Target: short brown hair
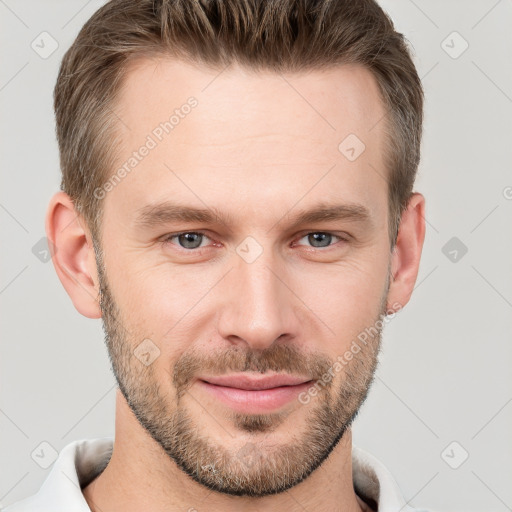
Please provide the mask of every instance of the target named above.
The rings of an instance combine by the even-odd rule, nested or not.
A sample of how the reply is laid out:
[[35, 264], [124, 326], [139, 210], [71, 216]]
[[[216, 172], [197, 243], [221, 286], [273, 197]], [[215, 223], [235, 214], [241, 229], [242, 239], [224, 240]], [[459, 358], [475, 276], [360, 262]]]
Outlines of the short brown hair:
[[390, 243], [394, 246], [401, 216], [411, 194], [420, 157], [423, 111], [423, 89], [403, 35], [395, 31], [392, 21], [374, 0], [111, 0], [97, 11], [85, 24], [62, 60], [54, 93], [54, 104], [62, 174], [61, 188], [73, 199], [77, 211], [85, 218], [94, 236], [99, 234], [102, 208], [94, 190], [103, 185], [112, 171], [116, 157], [116, 126], [119, 122], [112, 110], [122, 84], [128, 62], [135, 57], [166, 55], [222, 69], [233, 62], [253, 68], [282, 72], [296, 72], [325, 68], [346, 63], [360, 64], [371, 71], [376, 79], [386, 111], [384, 126], [388, 139], [388, 150], [385, 156], [388, 179]]

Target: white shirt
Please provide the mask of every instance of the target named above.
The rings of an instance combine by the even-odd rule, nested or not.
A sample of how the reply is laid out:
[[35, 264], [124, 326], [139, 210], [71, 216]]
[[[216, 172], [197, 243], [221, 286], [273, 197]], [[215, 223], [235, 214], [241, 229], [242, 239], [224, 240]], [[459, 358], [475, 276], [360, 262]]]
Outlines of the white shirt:
[[[91, 512], [81, 490], [105, 469], [112, 455], [113, 437], [77, 440], [65, 446], [61, 451], [48, 476], [37, 493], [5, 508], [3, 512]], [[352, 449], [353, 483], [356, 493], [362, 501], [378, 506], [378, 512], [413, 512], [416, 511], [406, 504], [394, 479], [381, 462], [365, 451], [353, 445]]]

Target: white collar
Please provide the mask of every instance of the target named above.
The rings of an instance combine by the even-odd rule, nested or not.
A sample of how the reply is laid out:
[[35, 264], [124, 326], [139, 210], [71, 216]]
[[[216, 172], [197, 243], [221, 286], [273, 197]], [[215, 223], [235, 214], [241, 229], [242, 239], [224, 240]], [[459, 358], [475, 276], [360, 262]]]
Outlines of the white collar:
[[[65, 446], [61, 451], [48, 476], [37, 493], [6, 508], [3, 512], [54, 512], [59, 509], [68, 512], [91, 512], [89, 508], [81, 489], [96, 477], [107, 465], [112, 453], [113, 445], [113, 437], [77, 440]], [[407, 505], [402, 496], [397, 484], [390, 473], [380, 461], [364, 450], [353, 445], [352, 449], [353, 483], [357, 494], [366, 502], [374, 502], [378, 504], [378, 512], [412, 512], [415, 510]]]

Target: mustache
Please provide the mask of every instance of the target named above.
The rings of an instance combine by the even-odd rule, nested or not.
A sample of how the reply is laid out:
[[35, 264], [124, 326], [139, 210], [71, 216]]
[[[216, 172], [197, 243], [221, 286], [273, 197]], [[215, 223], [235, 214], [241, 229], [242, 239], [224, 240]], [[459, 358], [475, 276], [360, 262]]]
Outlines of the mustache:
[[[188, 352], [182, 355], [175, 364], [172, 374], [173, 383], [179, 398], [188, 389], [197, 375], [201, 373], [207, 373], [211, 375], [221, 375], [231, 372], [256, 372], [263, 373], [270, 372], [295, 374], [308, 377], [312, 380], [319, 380], [333, 365], [335, 361], [318, 352], [302, 352], [293, 345], [273, 345], [266, 350], [248, 350], [236, 347], [220, 352], [216, 352], [206, 355], [195, 352]], [[333, 384], [330, 380], [328, 385]]]

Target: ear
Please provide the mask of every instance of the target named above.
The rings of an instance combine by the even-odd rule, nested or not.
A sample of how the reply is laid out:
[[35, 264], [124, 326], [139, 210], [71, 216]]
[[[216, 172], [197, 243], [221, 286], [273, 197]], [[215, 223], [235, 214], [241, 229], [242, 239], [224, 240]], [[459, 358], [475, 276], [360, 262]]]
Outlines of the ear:
[[101, 318], [101, 312], [99, 305], [99, 284], [92, 238], [84, 220], [75, 209], [73, 202], [65, 192], [58, 192], [52, 197], [47, 210], [45, 227], [53, 263], [59, 278], [75, 307], [81, 314], [89, 318]]
[[413, 193], [410, 198], [406, 210], [402, 213], [397, 240], [391, 258], [391, 280], [388, 293], [387, 304], [387, 310], [388, 314], [399, 310], [407, 304], [411, 296], [417, 277], [425, 234], [425, 197], [418, 193]]

